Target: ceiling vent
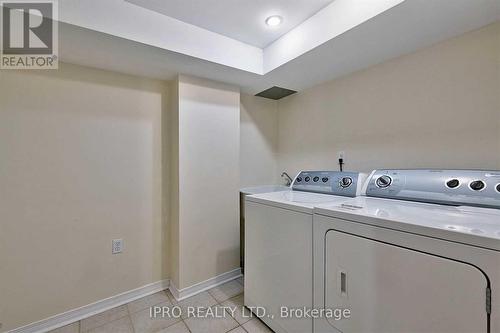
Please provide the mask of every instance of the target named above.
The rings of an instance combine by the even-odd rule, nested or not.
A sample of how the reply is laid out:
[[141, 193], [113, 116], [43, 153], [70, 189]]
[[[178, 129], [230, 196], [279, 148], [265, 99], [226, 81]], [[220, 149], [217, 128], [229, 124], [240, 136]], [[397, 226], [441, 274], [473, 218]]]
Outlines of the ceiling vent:
[[297, 92], [297, 91], [287, 89], [275, 86], [271, 88], [270, 88], [259, 93], [254, 96], [257, 96], [275, 100], [278, 100], [285, 97], [293, 94]]

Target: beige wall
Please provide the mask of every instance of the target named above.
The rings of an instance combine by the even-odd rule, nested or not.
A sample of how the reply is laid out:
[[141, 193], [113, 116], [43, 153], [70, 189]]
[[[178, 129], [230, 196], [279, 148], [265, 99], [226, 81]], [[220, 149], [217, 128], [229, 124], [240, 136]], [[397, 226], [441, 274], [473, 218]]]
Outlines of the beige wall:
[[301, 169], [337, 169], [337, 151], [346, 151], [346, 169], [367, 171], [376, 168], [471, 168], [500, 169], [500, 22], [477, 31], [444, 42], [429, 48], [318, 86], [281, 100], [279, 104], [279, 170], [285, 169], [293, 173]]
[[169, 242], [168, 246], [169, 252], [169, 264], [170, 280], [173, 285], [178, 286], [180, 281], [179, 276], [180, 254], [179, 241], [179, 84], [177, 79], [169, 84], [169, 107], [164, 118], [163, 145], [167, 150], [164, 155], [163, 171], [164, 179], [164, 193], [166, 193], [164, 205], [165, 217], [168, 218], [168, 228]]
[[170, 199], [170, 276], [173, 284], [180, 290], [239, 267], [239, 234], [238, 191], [240, 187], [277, 183], [277, 102], [239, 93], [235, 87], [182, 75], [171, 86], [171, 105], [168, 118], [168, 133], [164, 133], [164, 142], [169, 142], [169, 170], [163, 171], [168, 176]]
[[[59, 71], [1, 71], [0, 81], [0, 320], [3, 324], [2, 330], [7, 330], [57, 314], [166, 278], [167, 254], [165, 250], [165, 227], [162, 222], [161, 128], [162, 106], [167, 98], [165, 83], [70, 65], [62, 64]], [[124, 253], [111, 255], [111, 241], [116, 238], [124, 238]]]
[[[0, 320], [6, 330], [34, 322], [168, 277], [181, 289], [239, 267], [238, 189], [241, 185], [269, 184], [276, 182], [277, 102], [242, 94], [233, 87], [182, 76], [180, 82], [162, 82], [61, 63], [59, 71], [20, 72], [4, 71], [0, 77], [0, 189], [1, 218], [0, 231]], [[115, 238], [124, 238], [125, 253], [111, 256], [111, 241]]]
[[278, 124], [277, 101], [266, 99], [245, 94], [241, 94], [240, 109], [240, 186], [243, 187], [274, 184], [278, 182], [280, 173], [277, 167]]
[[173, 281], [177, 289], [183, 289], [239, 267], [239, 225], [238, 196], [239, 184], [240, 94], [238, 88], [210, 81], [180, 75], [178, 82], [178, 110], [173, 110], [174, 118], [178, 118], [178, 173], [171, 178], [178, 178], [178, 197], [171, 201], [179, 206], [171, 209], [178, 210], [178, 221], [171, 221], [174, 228], [172, 237], [177, 237], [178, 250], [178, 266], [173, 269], [176, 276]]

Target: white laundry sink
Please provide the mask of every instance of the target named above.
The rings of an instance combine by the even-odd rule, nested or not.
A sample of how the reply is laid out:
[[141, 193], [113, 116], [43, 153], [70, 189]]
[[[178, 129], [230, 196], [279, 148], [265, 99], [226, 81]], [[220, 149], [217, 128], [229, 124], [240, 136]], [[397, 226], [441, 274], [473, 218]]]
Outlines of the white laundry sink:
[[263, 186], [258, 186], [242, 188], [240, 190], [240, 265], [243, 273], [244, 271], [244, 227], [245, 223], [244, 219], [245, 209], [245, 196], [264, 193], [286, 191], [291, 191], [290, 187], [282, 185], [261, 185]]

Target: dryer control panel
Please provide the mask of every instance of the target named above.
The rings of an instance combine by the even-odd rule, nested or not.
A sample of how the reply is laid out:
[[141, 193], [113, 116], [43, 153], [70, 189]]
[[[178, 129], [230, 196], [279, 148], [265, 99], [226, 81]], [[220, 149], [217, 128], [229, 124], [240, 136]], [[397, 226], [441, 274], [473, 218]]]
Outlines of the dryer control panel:
[[368, 196], [444, 204], [453, 205], [467, 205], [496, 208], [500, 208], [500, 171], [456, 170], [374, 170], [365, 185], [363, 192]]
[[324, 171], [301, 171], [295, 178], [292, 184], [292, 189], [294, 190], [312, 192], [330, 194], [343, 196], [354, 197], [361, 194], [362, 186], [367, 176], [366, 174], [354, 172]]

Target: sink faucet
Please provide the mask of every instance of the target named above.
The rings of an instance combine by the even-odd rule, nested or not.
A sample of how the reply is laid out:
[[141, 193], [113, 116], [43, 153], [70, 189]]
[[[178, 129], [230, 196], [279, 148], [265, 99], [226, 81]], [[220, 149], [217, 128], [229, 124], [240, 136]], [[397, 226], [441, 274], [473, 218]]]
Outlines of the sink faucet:
[[292, 179], [286, 172], [283, 172], [281, 175], [282, 178], [286, 178], [286, 186], [290, 186], [293, 180]]

